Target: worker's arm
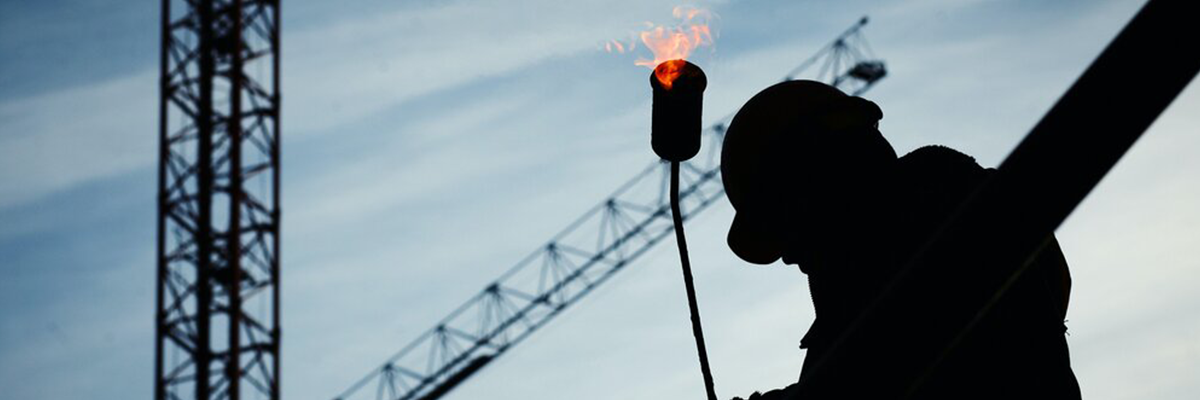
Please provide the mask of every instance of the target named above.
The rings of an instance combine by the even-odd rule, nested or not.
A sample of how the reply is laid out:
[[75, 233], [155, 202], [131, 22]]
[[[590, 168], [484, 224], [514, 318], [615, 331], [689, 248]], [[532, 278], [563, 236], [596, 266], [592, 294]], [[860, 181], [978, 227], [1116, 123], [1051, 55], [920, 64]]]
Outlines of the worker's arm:
[[1057, 239], [1052, 235], [1047, 241], [1034, 260], [1030, 270], [1040, 274], [1046, 288], [1050, 295], [1055, 308], [1055, 315], [1060, 320], [1064, 320], [1068, 309], [1072, 282], [1068, 265]]

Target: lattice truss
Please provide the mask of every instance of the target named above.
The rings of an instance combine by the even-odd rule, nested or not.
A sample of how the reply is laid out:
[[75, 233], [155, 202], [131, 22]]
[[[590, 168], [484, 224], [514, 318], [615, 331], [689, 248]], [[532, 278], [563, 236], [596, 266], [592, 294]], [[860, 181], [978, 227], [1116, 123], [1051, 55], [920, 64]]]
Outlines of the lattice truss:
[[886, 76], [886, 67], [882, 60], [877, 59], [860, 30], [868, 23], [868, 17], [863, 18], [832, 42], [790, 72], [784, 80], [798, 79], [806, 72], [810, 72], [810, 68], [820, 64], [814, 75], [810, 75], [806, 79], [821, 81], [836, 86], [844, 92], [853, 95], [859, 95], [865, 92], [879, 80]]
[[[518, 343], [625, 267], [673, 232], [668, 196], [669, 164], [657, 160], [593, 208], [422, 335], [389, 358], [379, 367], [337, 396], [335, 400], [375, 399], [380, 400], [415, 399], [430, 400], [440, 397]], [[849, 93], [863, 93], [886, 74], [882, 62], [868, 57], [869, 51], [853, 47], [865, 43], [859, 32], [868, 20], [864, 18], [789, 74], [785, 80], [801, 77], [828, 82]], [[720, 150], [724, 132], [732, 118], [731, 114], [703, 131], [705, 142], [699, 155], [681, 165], [681, 208], [685, 222], [725, 196], [719, 169]], [[824, 65], [817, 76], [801, 75], [818, 62]], [[871, 74], [860, 73], [868, 69], [875, 72]]]
[[197, 1], [164, 0], [162, 19], [159, 212], [158, 231], [155, 399], [278, 399], [279, 389], [279, 147], [279, 1], [227, 0]]

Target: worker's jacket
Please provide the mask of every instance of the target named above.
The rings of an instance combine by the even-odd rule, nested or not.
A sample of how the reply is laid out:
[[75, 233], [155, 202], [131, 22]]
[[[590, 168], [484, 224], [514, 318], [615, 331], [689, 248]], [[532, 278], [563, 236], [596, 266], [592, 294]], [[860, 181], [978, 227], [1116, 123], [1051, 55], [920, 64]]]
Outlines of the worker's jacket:
[[[1006, 232], [995, 232], [987, 237], [968, 239], [962, 250], [916, 269], [916, 273], [907, 274], [894, 302], [867, 314], [861, 327], [848, 336], [847, 327], [892, 283], [898, 272], [928, 240], [961, 203], [991, 173], [968, 156], [943, 146], [923, 147], [899, 159], [889, 199], [879, 199], [889, 207], [889, 220], [880, 221], [878, 241], [861, 250], [872, 254], [871, 261], [834, 269], [806, 269], [817, 317], [800, 345], [807, 350], [800, 386], [789, 388], [787, 397], [806, 399], [869, 399], [890, 398], [945, 399], [1080, 399], [1080, 390], [1069, 363], [1064, 322], [1071, 284], [1066, 262], [1054, 236], [1047, 237], [1043, 249], [997, 299], [987, 314], [962, 306], [998, 294], [973, 286], [985, 267], [970, 249], [970, 241], [1006, 241]], [[960, 337], [962, 322], [974, 320], [973, 328]], [[836, 344], [839, 351], [829, 353]]]

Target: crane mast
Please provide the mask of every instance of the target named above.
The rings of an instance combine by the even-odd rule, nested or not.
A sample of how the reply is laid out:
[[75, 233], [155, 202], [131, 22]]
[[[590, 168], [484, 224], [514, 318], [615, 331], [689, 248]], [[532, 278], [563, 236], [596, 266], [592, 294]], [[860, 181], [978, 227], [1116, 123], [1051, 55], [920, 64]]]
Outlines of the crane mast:
[[[667, 193], [669, 164], [655, 161], [605, 199], [444, 318], [435, 326], [388, 358], [378, 367], [337, 396], [334, 400], [433, 400], [441, 397], [517, 344], [633, 262], [673, 232], [672, 218]], [[855, 95], [863, 93], [886, 75], [885, 64], [873, 56], [860, 31], [868, 21], [865, 16], [830, 43], [785, 76], [784, 80], [797, 79], [820, 63], [820, 71], [806, 79], [823, 81]], [[720, 150], [724, 132], [732, 118], [731, 114], [705, 129], [701, 154], [680, 166], [681, 189], [679, 194], [684, 222], [723, 198], [724, 191], [720, 178]]]
[[161, 22], [159, 137], [159, 179], [157, 233], [157, 290], [154, 399], [279, 399], [280, 355], [279, 284], [280, 174], [279, 0], [163, 0]]

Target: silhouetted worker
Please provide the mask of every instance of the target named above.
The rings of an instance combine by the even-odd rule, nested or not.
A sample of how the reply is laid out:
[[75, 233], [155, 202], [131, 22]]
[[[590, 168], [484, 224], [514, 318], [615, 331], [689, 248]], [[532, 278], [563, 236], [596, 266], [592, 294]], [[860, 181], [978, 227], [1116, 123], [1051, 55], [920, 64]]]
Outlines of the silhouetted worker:
[[[757, 94], [740, 110], [726, 132], [721, 165], [726, 192], [736, 212], [727, 243], [739, 257], [751, 263], [769, 264], [779, 259], [799, 267], [807, 276], [817, 318], [800, 343], [807, 351], [799, 385], [750, 397], [813, 399], [1073, 399], [1080, 398], [1079, 388], [1069, 364], [1064, 323], [1071, 283], [1065, 259], [1052, 235], [1030, 266], [950, 352], [946, 350], [962, 323], [975, 317], [978, 311], [961, 306], [968, 300], [994, 296], [972, 286], [982, 274], [969, 248], [925, 266], [896, 294], [903, 311], [867, 315], [868, 324], [848, 335], [846, 330], [970, 193], [991, 173], [966, 155], [943, 146], [926, 146], [899, 158], [877, 129], [883, 112], [873, 103], [812, 80], [780, 83]], [[977, 240], [1006, 241], [1004, 231]], [[824, 357], [839, 340], [841, 346], [833, 357]]]

